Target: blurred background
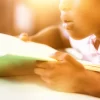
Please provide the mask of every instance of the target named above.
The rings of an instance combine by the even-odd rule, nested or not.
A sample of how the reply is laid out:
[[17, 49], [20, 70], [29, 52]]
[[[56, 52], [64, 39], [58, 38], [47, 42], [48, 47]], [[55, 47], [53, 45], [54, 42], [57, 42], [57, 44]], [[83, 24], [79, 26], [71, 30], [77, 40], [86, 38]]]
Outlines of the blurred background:
[[42, 29], [51, 25], [57, 24], [60, 23], [60, 17], [59, 4], [59, 0], [0, 0], [0, 32], [7, 34], [14, 35], [18, 35], [22, 32], [26, 32], [30, 35], [36, 34], [36, 33]]

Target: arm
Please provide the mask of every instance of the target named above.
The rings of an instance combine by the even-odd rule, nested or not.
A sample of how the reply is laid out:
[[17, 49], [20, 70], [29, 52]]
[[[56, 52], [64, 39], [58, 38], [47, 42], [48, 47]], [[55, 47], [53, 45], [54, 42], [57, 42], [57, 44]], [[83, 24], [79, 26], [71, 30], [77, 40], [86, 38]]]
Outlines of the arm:
[[35, 35], [30, 37], [30, 40], [36, 42], [45, 44], [50, 46], [56, 49], [60, 49], [68, 47], [70, 47], [70, 44], [67, 36], [66, 39], [63, 34], [63, 31], [61, 31], [61, 27], [58, 25], [54, 25], [56, 26], [51, 26], [47, 28], [44, 29]]
[[84, 75], [80, 75], [77, 81], [76, 85], [78, 88], [76, 89], [79, 89], [74, 92], [79, 93], [90, 95], [93, 96], [100, 97], [100, 73], [95, 72], [86, 70], [83, 74]]

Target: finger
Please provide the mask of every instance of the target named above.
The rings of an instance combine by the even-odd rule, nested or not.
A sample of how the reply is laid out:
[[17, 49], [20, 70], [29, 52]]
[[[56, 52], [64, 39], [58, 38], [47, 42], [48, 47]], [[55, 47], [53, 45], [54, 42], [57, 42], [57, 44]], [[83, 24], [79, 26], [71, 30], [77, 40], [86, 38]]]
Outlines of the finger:
[[66, 55], [65, 53], [64, 57], [67, 61], [76, 67], [77, 66], [78, 68], [78, 66], [83, 68], [83, 65], [80, 63], [74, 58], [70, 55], [68, 54]]
[[39, 75], [43, 77], [51, 77], [52, 73], [50, 70], [43, 69], [39, 68], [35, 68], [34, 70], [35, 74]]
[[77, 68], [76, 67], [80, 69], [80, 68], [83, 69], [84, 69], [83, 65], [80, 63], [74, 58], [70, 55], [66, 53], [62, 55], [62, 58], [68, 62], [66, 63], [70, 63], [73, 67]]
[[64, 59], [64, 57], [65, 53], [63, 52], [59, 52], [59, 51], [55, 53], [51, 56], [51, 57], [59, 61], [65, 60]]
[[21, 33], [19, 36], [20, 39], [24, 41], [28, 41], [29, 39], [29, 37], [27, 33]]
[[43, 76], [45, 72], [45, 69], [35, 68], [34, 70], [35, 74], [37, 74]]
[[67, 60], [67, 61], [71, 59], [69, 58], [71, 58], [69, 54], [64, 52], [57, 52], [50, 57], [57, 59], [58, 61], [62, 61]]
[[51, 79], [47, 77], [41, 77], [42, 80], [48, 84], [51, 84]]
[[70, 63], [76, 67], [77, 66], [81, 66], [83, 69], [81, 62], [80, 64], [77, 60], [67, 53], [61, 52], [56, 52], [52, 57], [58, 60], [59, 61], [66, 61]]
[[38, 61], [37, 63], [36, 61], [36, 66], [39, 68], [48, 69], [52, 69], [54, 64], [56, 63], [54, 62], [46, 62]]

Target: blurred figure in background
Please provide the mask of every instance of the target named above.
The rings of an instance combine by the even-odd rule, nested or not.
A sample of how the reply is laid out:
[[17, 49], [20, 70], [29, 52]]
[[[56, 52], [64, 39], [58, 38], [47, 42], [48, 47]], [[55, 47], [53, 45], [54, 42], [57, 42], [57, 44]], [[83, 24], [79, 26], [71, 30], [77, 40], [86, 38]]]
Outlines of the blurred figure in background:
[[[41, 0], [16, 0], [18, 1], [14, 0], [2, 0], [4, 1], [0, 1], [0, 16], [1, 14], [0, 19], [0, 32], [7, 34], [15, 35], [19, 35], [21, 33], [26, 32], [30, 35], [36, 34], [38, 32], [42, 29], [46, 27], [54, 24], [58, 24], [60, 21], [60, 16], [59, 16], [60, 14], [58, 6], [59, 0], [52, 0], [48, 1], [46, 0], [42, 0], [42, 3]], [[52, 9], [51, 7], [52, 5]]]

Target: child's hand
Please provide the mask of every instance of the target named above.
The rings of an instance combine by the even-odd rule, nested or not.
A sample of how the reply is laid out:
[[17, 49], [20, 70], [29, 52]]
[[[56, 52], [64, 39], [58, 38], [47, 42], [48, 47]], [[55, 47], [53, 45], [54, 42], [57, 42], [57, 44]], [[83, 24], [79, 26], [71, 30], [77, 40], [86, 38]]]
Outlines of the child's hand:
[[40, 75], [41, 77], [47, 84], [48, 85], [54, 89], [62, 91], [71, 92], [77, 92], [78, 90], [78, 86], [77, 88], [78, 84], [80, 78], [81, 79], [85, 73], [85, 70], [83, 66], [73, 58], [69, 55], [66, 53], [61, 52], [57, 52], [57, 53], [53, 55], [53, 59], [54, 58], [58, 60], [58, 62], [38, 62], [37, 64], [37, 68], [34, 69], [36, 70], [34, 70], [36, 74]]
[[21, 33], [19, 36], [20, 39], [24, 41], [29, 41], [29, 37], [27, 33]]

